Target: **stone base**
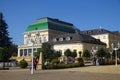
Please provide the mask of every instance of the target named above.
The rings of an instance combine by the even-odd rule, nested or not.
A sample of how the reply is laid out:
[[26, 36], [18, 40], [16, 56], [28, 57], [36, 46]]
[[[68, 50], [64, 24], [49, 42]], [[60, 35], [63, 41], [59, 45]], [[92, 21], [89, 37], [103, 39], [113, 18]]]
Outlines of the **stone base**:
[[43, 69], [43, 65], [42, 64], [38, 64], [37, 67], [38, 70], [42, 70]]

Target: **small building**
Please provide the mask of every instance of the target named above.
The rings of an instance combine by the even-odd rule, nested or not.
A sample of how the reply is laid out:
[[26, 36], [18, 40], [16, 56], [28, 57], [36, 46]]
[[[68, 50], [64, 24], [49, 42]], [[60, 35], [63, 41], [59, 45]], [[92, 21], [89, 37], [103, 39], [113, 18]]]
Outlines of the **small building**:
[[103, 42], [106, 43], [107, 47], [106, 45], [106, 48], [111, 49], [111, 44], [114, 43], [115, 44], [120, 43], [120, 33], [117, 31], [111, 31], [100, 28], [101, 29], [96, 29], [90, 30], [80, 31], [80, 33], [84, 34], [89, 35], [97, 39], [101, 39], [99, 40]]
[[72, 50], [70, 51], [75, 51], [77, 53], [77, 57], [81, 57], [82, 55], [83, 50], [89, 50], [91, 53], [92, 47], [98, 47], [98, 49], [101, 48], [106, 48], [106, 44], [102, 42], [98, 39], [96, 39], [88, 35], [82, 34], [77, 32], [73, 34], [68, 34], [60, 35], [56, 37], [53, 39], [54, 47], [53, 46], [54, 50], [58, 51], [62, 53], [63, 56], [64, 54], [64, 52], [68, 49]]

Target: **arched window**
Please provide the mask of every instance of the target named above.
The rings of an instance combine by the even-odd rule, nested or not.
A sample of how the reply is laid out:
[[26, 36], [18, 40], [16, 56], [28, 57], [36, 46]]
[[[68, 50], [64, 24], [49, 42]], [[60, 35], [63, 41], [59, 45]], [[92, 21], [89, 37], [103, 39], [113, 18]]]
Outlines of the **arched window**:
[[68, 41], [72, 39], [70, 37], [66, 37], [67, 42]]
[[63, 40], [62, 36], [60, 39], [59, 37], [59, 41], [63, 41]]
[[56, 42], [58, 40], [55, 38], [54, 37], [53, 42]]

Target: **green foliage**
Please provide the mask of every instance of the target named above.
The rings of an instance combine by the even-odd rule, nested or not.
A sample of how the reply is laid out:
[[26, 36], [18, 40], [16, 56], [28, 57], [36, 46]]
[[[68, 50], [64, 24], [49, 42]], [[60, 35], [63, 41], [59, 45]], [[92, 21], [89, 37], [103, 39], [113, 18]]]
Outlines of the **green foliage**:
[[44, 57], [44, 59], [52, 59], [57, 58], [61, 56], [61, 53], [60, 52], [56, 52], [52, 49], [52, 45], [49, 43], [43, 43], [42, 46], [42, 48], [38, 49], [38, 50], [35, 54], [34, 52], [34, 57], [35, 55], [38, 59], [41, 51], [42, 52]]
[[42, 48], [39, 48], [37, 52], [34, 53], [34, 56], [38, 59], [39, 59], [40, 53], [41, 52], [43, 52]]
[[54, 54], [54, 50], [52, 49], [52, 45], [49, 43], [44, 43], [42, 44], [42, 48], [43, 52], [42, 50], [44, 58], [47, 59], [53, 59], [55, 55]]
[[3, 57], [4, 55], [3, 48], [0, 48], [0, 61], [3, 61], [4, 58]]
[[71, 64], [62, 64], [52, 65], [52, 69], [59, 69], [70, 68], [76, 67], [80, 67], [84, 66], [79, 63], [73, 63]]
[[61, 53], [58, 51], [54, 51], [56, 58], [61, 57]]
[[106, 57], [107, 55], [107, 51], [106, 53], [105, 49], [102, 48], [97, 51], [97, 56], [102, 57]]
[[19, 64], [20, 68], [25, 68], [29, 65], [28, 64], [24, 59], [20, 61]]
[[77, 56], [77, 52], [75, 51], [73, 51], [71, 55], [71, 57], [75, 57], [74, 58]]
[[0, 48], [0, 61], [4, 62], [3, 63], [3, 68], [5, 68], [5, 62], [8, 61], [11, 56], [10, 51], [9, 53], [9, 48]]
[[[8, 30], [7, 31], [8, 27], [7, 24], [3, 19], [3, 15], [4, 14], [0, 13], [0, 61], [4, 62], [7, 61], [8, 61], [8, 60], [11, 56], [13, 52], [12, 46], [12, 42], [11, 39], [13, 39], [9, 37]], [[5, 67], [3, 64], [3, 69]]]
[[120, 57], [120, 48], [117, 52], [117, 55], [119, 59]]
[[11, 55], [8, 48], [0, 48], [0, 61], [4, 61], [2, 62], [8, 61], [11, 56]]
[[90, 56], [90, 52], [87, 50], [83, 50], [83, 54], [82, 57], [89, 58]]
[[73, 52], [69, 49], [67, 49], [64, 53], [65, 56], [70, 57], [74, 57], [74, 59], [77, 55], [77, 54], [74, 50]]
[[54, 65], [59, 64], [61, 62], [57, 59], [54, 59], [50, 62]]
[[17, 45], [13, 44], [9, 47], [9, 51], [12, 57], [13, 56], [17, 56], [17, 52], [18, 50]]
[[0, 47], [4, 48], [7, 47], [7, 48], [12, 44], [11, 39], [9, 36], [8, 32], [7, 28], [8, 30], [7, 23], [3, 20], [3, 16], [1, 12], [0, 15]]
[[68, 57], [71, 56], [72, 53], [70, 49], [67, 49], [64, 53], [64, 55]]
[[51, 62], [51, 59], [45, 59], [45, 61]]

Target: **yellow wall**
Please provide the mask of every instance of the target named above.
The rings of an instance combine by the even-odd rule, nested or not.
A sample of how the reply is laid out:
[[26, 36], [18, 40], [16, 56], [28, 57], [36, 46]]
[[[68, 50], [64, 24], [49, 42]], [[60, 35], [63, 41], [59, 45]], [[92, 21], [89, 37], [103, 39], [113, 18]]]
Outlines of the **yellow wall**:
[[119, 34], [107, 33], [106, 34], [92, 35], [91, 36], [97, 39], [101, 39], [99, 40], [105, 43], [106, 43], [107, 47], [106, 45], [106, 48], [111, 48], [111, 45], [112, 43], [117, 44], [119, 42], [120, 44], [120, 35]]
[[55, 49], [57, 51], [62, 50], [62, 55], [64, 55], [64, 52], [68, 49], [70, 49], [72, 51], [77, 50], [77, 57], [81, 56], [79, 54], [79, 52], [83, 52], [83, 50], [87, 50], [91, 51], [92, 49], [92, 47], [96, 47], [101, 48], [101, 47], [105, 48], [106, 46], [94, 44], [82, 43], [72, 43], [70, 44], [58, 44], [54, 45], [53, 49], [54, 47], [54, 51]]

